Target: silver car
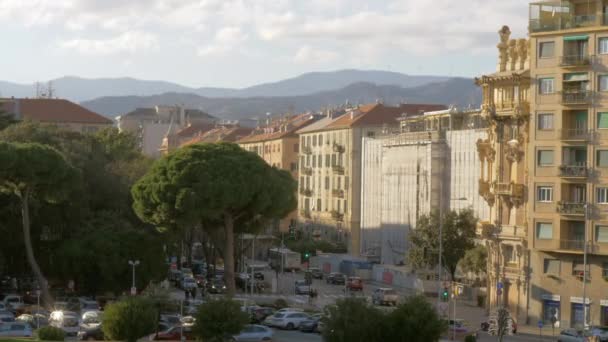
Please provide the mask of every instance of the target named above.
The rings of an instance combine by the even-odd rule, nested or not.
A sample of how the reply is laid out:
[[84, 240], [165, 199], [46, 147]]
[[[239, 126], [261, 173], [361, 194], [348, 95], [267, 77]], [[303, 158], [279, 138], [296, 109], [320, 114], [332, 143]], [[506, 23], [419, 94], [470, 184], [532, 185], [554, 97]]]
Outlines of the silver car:
[[559, 335], [557, 341], [560, 342], [584, 342], [588, 341], [588, 338], [590, 334], [587, 333], [583, 334], [583, 332], [573, 328], [569, 328], [569, 329], [562, 330]]
[[236, 342], [268, 342], [272, 341], [273, 337], [273, 332], [270, 328], [260, 325], [247, 325], [239, 334], [232, 337], [231, 341]]
[[5, 323], [0, 325], [0, 337], [32, 337], [33, 331], [29, 324], [24, 323], [20, 322], [13, 322], [11, 323]]

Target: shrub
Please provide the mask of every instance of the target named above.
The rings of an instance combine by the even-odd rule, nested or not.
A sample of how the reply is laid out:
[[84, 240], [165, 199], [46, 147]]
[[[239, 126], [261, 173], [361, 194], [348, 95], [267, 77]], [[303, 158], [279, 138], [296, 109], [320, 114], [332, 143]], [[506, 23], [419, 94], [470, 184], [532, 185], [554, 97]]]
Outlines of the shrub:
[[41, 328], [37, 330], [37, 335], [39, 340], [44, 341], [64, 341], [65, 337], [65, 334], [63, 330], [59, 328], [50, 326], [46, 326]]
[[378, 309], [370, 305], [364, 300], [356, 298], [345, 298], [337, 301], [335, 305], [327, 306], [324, 311], [324, 316], [322, 319], [325, 325], [323, 332], [324, 341], [329, 342], [359, 342], [392, 341], [383, 338], [385, 324], [386, 316]]
[[103, 318], [103, 331], [106, 338], [110, 340], [135, 341], [148, 334], [153, 333], [156, 329], [158, 314], [154, 304], [150, 300], [140, 297], [130, 297], [106, 306]]
[[465, 337], [464, 342], [476, 342], [476, 337], [473, 335], [469, 335]]
[[387, 334], [384, 340], [389, 341], [425, 342], [430, 341], [438, 341], [440, 337], [446, 330], [447, 326], [446, 322], [439, 317], [434, 307], [429, 303], [425, 297], [419, 296], [414, 296], [408, 298], [393, 311], [389, 313], [386, 322], [388, 326], [385, 330]]
[[249, 321], [250, 317], [240, 309], [241, 304], [235, 301], [228, 299], [221, 299], [208, 302], [201, 305], [196, 315], [196, 321], [193, 330], [194, 336], [204, 341], [215, 342], [223, 342], [226, 336], [234, 335], [239, 333]]
[[280, 309], [288, 307], [288, 304], [286, 300], [281, 298], [280, 298], [276, 300], [275, 299], [274, 306], [276, 309]]

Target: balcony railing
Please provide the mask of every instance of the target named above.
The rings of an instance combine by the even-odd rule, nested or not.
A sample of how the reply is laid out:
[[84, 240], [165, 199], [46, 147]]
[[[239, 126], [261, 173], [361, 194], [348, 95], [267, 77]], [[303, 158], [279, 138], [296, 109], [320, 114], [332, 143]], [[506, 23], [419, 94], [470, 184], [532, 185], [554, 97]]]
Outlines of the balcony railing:
[[582, 141], [586, 141], [591, 139], [592, 131], [586, 128], [575, 128], [573, 129], [562, 129], [561, 132], [561, 139], [566, 141], [571, 140]]
[[344, 198], [344, 190], [338, 189], [333, 189], [332, 192], [332, 196], [335, 197], [340, 198]]
[[515, 197], [523, 197], [524, 190], [524, 186], [521, 184], [517, 184], [512, 182], [510, 183], [503, 183], [499, 182], [495, 184], [494, 190], [496, 194], [501, 195], [505, 195]]
[[345, 147], [342, 145], [338, 144], [334, 142], [333, 145], [333, 151], [337, 153], [344, 153], [345, 151]]
[[332, 165], [332, 169], [334, 173], [339, 175], [343, 175], [345, 171], [343, 166], [338, 165], [334, 165], [333, 167]]
[[581, 239], [576, 239], [578, 240], [560, 240], [560, 249], [565, 250], [584, 251], [585, 241]]
[[563, 215], [571, 215], [584, 216], [585, 214], [585, 203], [573, 202], [558, 202], [557, 205], [557, 212]]
[[307, 218], [311, 218], [311, 214], [310, 210], [306, 209], [302, 209], [300, 212], [300, 215], [303, 217]]
[[344, 214], [339, 212], [335, 210], [331, 211], [331, 217], [336, 220], [338, 221], [342, 221], [344, 216]]
[[308, 175], [309, 176], [313, 174], [313, 169], [310, 167], [304, 167], [303, 169], [303, 173], [304, 175]]
[[561, 58], [560, 65], [564, 67], [576, 67], [587, 66], [591, 64], [592, 58], [591, 56], [587, 55], [570, 55], [568, 56], [562, 56]]
[[592, 95], [592, 91], [565, 91], [561, 93], [562, 104], [567, 105], [578, 105], [587, 104], [591, 101]]
[[306, 197], [312, 197], [313, 193], [314, 192], [310, 189], [300, 189], [300, 194]]
[[584, 27], [593, 26], [597, 25], [596, 15], [577, 15], [573, 17], [574, 28], [575, 27]]
[[309, 146], [305, 146], [302, 148], [302, 152], [305, 154], [312, 154], [312, 148]]
[[560, 165], [559, 168], [559, 176], [565, 178], [587, 178], [589, 173], [587, 167], [584, 165]]

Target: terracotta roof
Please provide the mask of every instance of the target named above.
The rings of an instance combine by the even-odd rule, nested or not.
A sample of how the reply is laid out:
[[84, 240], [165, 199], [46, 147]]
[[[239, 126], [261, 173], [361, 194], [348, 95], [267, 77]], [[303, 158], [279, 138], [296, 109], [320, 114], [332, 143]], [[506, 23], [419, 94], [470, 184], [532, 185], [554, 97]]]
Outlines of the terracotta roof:
[[112, 125], [113, 121], [103, 116], [89, 110], [77, 104], [64, 99], [0, 99], [0, 108], [9, 113], [13, 113], [18, 120], [26, 119], [40, 122], [55, 123], [74, 123], [97, 124], [103, 124]]
[[385, 124], [396, 124], [396, 119], [404, 115], [416, 115], [423, 112], [447, 109], [446, 105], [426, 104], [402, 104], [397, 107], [384, 106], [383, 104], [370, 104], [361, 106], [352, 110], [341, 116], [325, 127], [325, 131], [329, 129], [345, 128], [367, 126], [375, 126]]
[[[291, 117], [274, 120], [269, 126], [259, 128], [250, 135], [239, 140], [238, 143], [251, 143], [279, 139], [291, 134], [294, 134], [297, 130], [315, 122], [321, 118], [321, 116], [316, 116], [309, 113], [296, 115]], [[271, 132], [264, 132], [269, 131]]]
[[181, 138], [189, 138], [194, 136], [200, 134], [207, 132], [215, 128], [217, 124], [211, 123], [195, 122], [177, 132], [177, 136]]
[[254, 130], [251, 128], [232, 126], [227, 127], [223, 125], [222, 127], [218, 127], [198, 135], [191, 139], [181, 144], [180, 146], [185, 146], [198, 143], [204, 143], [227, 142], [234, 142], [240, 139], [245, 136], [249, 135]]

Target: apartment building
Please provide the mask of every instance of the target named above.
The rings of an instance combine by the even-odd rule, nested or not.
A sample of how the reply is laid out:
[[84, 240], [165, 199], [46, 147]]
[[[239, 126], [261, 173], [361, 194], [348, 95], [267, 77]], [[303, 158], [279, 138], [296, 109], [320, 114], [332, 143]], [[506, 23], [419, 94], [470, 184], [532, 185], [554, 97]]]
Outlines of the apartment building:
[[518, 322], [526, 322], [528, 310], [530, 252], [527, 237], [527, 186], [529, 173], [527, 169], [529, 157], [528, 151], [530, 112], [530, 98], [529, 41], [525, 39], [510, 39], [510, 28], [504, 26], [499, 32], [497, 72], [476, 79], [476, 84], [482, 88], [482, 107], [481, 114], [487, 123], [487, 138], [478, 140], [476, 144], [482, 167], [479, 179], [479, 193], [487, 202], [490, 207], [489, 219], [480, 221], [478, 227], [478, 237], [483, 238], [488, 250], [488, 305], [492, 310], [498, 306], [506, 306]]
[[542, 319], [548, 322], [554, 317], [559, 327], [581, 327], [586, 323], [608, 325], [608, 216], [608, 0], [586, 0], [580, 1], [539, 2], [530, 4], [530, 55], [532, 59], [530, 70], [533, 83], [531, 94], [532, 116], [530, 121], [529, 172], [530, 179], [528, 245], [533, 251], [530, 263], [531, 277], [530, 311], [531, 319]]
[[361, 250], [360, 241], [361, 197], [361, 154], [363, 137], [374, 137], [399, 126], [397, 119], [403, 115], [419, 114], [423, 111], [445, 109], [443, 105], [408, 104], [392, 107], [378, 103], [352, 107], [328, 112], [325, 118], [297, 132], [300, 138], [299, 185], [299, 205], [298, 220], [301, 228], [306, 233], [316, 238], [342, 242], [346, 244], [350, 254], [359, 255]]
[[41, 123], [55, 125], [62, 128], [82, 133], [93, 133], [104, 128], [111, 127], [113, 123], [110, 119], [89, 110], [75, 103], [64, 99], [46, 98], [0, 98], [0, 110], [13, 115], [16, 120], [28, 120]]
[[206, 143], [229, 142], [235, 142], [251, 134], [254, 130], [253, 128], [245, 127], [241, 127], [237, 124], [221, 124], [208, 131], [200, 131], [190, 139], [181, 142], [180, 147], [198, 143]]
[[[270, 165], [285, 170], [290, 171], [294, 179], [298, 180], [298, 158], [300, 147], [299, 141], [296, 131], [313, 123], [321, 117], [310, 113], [278, 117], [273, 119], [269, 119], [264, 126], [259, 126], [249, 135], [238, 140], [237, 143], [243, 149], [256, 153]], [[296, 224], [297, 212], [295, 211], [276, 224], [274, 229], [283, 232], [288, 231], [289, 227], [295, 227]]]
[[[455, 108], [399, 118], [400, 130], [395, 134], [390, 133], [379, 137], [364, 137], [362, 147], [361, 249], [361, 254], [371, 260], [384, 264], [396, 265], [406, 263], [409, 244], [409, 232], [416, 227], [419, 216], [430, 214], [434, 209], [457, 210], [471, 207], [481, 220], [487, 220], [489, 215], [489, 204], [479, 195], [477, 177], [481, 171], [481, 163], [477, 156], [476, 141], [487, 138], [485, 122], [480, 116], [479, 110], [460, 110]], [[434, 274], [435, 270], [428, 270], [429, 279], [435, 279]]]

